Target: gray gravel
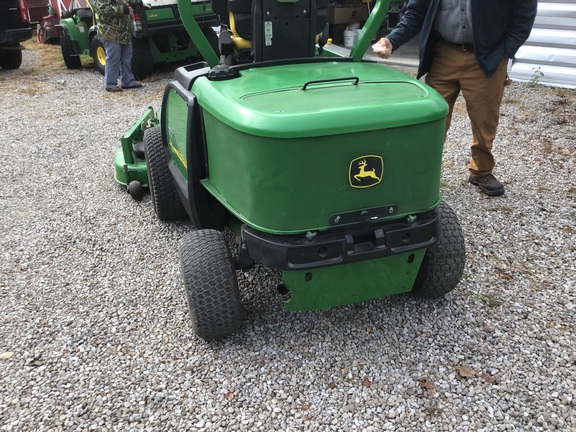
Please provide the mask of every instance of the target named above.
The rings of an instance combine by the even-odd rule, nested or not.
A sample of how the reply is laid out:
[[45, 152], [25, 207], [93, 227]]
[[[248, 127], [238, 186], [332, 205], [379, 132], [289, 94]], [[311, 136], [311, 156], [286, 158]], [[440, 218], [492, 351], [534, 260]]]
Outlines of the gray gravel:
[[40, 65], [44, 51], [27, 50], [21, 70], [0, 72], [1, 107], [0, 235], [0, 431], [252, 430], [257, 431], [439, 431], [521, 431], [576, 430], [576, 297], [575, 293], [576, 229], [576, 92], [515, 83], [507, 89], [499, 138], [496, 144], [497, 176], [506, 184], [506, 196], [488, 199], [466, 182], [469, 132], [464, 105], [460, 100], [445, 149], [442, 192], [459, 216], [466, 239], [468, 255], [464, 277], [457, 289], [439, 301], [424, 301], [398, 296], [323, 311], [287, 313], [275, 289], [279, 273], [260, 267], [240, 274], [240, 288], [247, 315], [241, 330], [226, 340], [208, 344], [194, 337], [188, 318], [177, 256], [177, 240], [193, 227], [186, 223], [166, 224], [155, 219], [149, 196], [138, 204], [113, 181], [112, 154], [120, 137], [149, 105], [157, 107], [171, 72], [160, 73], [141, 90], [109, 95], [102, 90], [102, 77], [91, 67], [68, 72], [61, 63]]

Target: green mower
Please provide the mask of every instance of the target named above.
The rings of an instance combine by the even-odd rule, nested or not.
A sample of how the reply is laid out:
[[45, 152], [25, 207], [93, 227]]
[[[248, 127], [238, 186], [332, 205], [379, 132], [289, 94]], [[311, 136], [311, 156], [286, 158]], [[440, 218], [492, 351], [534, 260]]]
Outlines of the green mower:
[[[218, 0], [212, 6], [225, 22], [220, 37], [220, 60], [215, 53], [202, 53], [206, 61], [179, 68], [166, 88], [158, 114], [151, 107], [121, 140], [122, 146], [115, 153], [116, 180], [134, 190], [144, 185], [149, 187], [155, 212], [160, 220], [190, 218], [195, 227], [179, 243], [180, 261], [191, 319], [196, 335], [207, 340], [225, 337], [240, 328], [243, 312], [236, 271], [257, 263], [281, 270], [286, 310], [322, 309], [402, 293], [435, 299], [453, 290], [461, 279], [465, 262], [465, 244], [456, 214], [440, 197], [440, 176], [447, 106], [443, 98], [422, 82], [378, 63], [361, 60], [388, 10], [389, 0], [380, 0], [375, 6], [348, 57], [343, 57], [317, 38], [326, 25], [327, 0]], [[193, 41], [203, 36], [185, 0], [179, 0], [180, 13]], [[237, 233], [237, 249], [231, 252], [223, 231], [227, 228]]]

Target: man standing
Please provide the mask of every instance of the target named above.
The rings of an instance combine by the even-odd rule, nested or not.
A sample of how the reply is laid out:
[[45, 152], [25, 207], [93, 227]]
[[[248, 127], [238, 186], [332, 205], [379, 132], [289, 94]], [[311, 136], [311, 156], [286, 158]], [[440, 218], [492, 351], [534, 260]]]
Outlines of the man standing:
[[504, 185], [491, 174], [495, 164], [492, 149], [498, 124], [505, 83], [507, 79], [507, 64], [530, 34], [537, 10], [537, 0], [410, 0], [401, 20], [388, 36], [380, 39], [373, 47], [374, 53], [385, 59], [390, 57], [393, 51], [420, 33], [418, 79], [426, 74], [425, 82], [441, 94], [449, 105], [449, 113], [446, 122], [446, 132], [450, 125], [454, 104], [461, 90], [465, 101], [472, 128], [471, 159], [468, 166], [470, 183], [479, 187], [481, 191], [490, 196], [498, 196], [504, 194]]
[[[97, 15], [97, 35], [102, 39], [106, 55], [104, 86], [107, 92], [120, 92], [124, 89], [142, 88], [142, 84], [136, 82], [134, 75], [131, 68], [132, 51], [131, 38], [131, 28], [132, 24], [129, 15], [129, 6], [121, 0], [97, 0], [95, 4], [95, 11]], [[121, 87], [118, 86], [118, 79], [120, 76]]]

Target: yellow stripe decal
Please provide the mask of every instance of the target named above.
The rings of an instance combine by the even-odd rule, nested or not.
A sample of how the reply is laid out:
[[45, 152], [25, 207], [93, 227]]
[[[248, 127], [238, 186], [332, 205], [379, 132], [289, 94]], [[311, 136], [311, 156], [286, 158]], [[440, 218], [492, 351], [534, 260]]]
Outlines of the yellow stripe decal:
[[172, 140], [169, 141], [169, 146], [172, 151], [178, 158], [184, 167], [186, 170], [187, 168], [187, 164], [185, 159], [172, 143]]

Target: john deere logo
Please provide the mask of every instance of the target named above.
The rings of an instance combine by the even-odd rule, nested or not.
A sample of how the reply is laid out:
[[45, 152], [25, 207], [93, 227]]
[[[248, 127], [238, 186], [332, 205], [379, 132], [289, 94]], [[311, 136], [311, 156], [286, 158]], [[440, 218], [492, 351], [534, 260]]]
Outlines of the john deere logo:
[[349, 169], [349, 181], [352, 188], [368, 188], [377, 185], [381, 181], [383, 173], [383, 159], [381, 156], [373, 155], [365, 155], [351, 161]]

